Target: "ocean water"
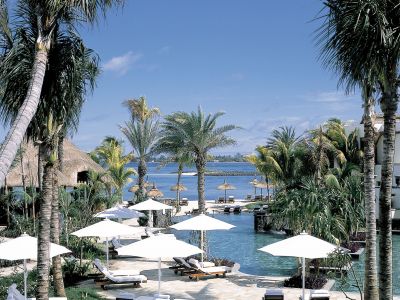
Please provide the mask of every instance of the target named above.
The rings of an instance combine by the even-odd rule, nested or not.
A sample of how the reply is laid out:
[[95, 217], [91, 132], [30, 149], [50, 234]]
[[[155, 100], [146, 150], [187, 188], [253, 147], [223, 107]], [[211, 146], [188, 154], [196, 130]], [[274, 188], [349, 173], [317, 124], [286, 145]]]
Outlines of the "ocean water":
[[[205, 183], [205, 196], [207, 200], [215, 200], [220, 196], [224, 196], [224, 191], [218, 190], [217, 186], [223, 183], [225, 180], [236, 188], [235, 190], [227, 190], [227, 196], [231, 195], [238, 199], [244, 199], [247, 194], [254, 194], [254, 188], [249, 182], [254, 179], [254, 176], [206, 176]], [[155, 184], [158, 189], [163, 192], [165, 198], [175, 198], [177, 193], [169, 189], [177, 183], [177, 163], [168, 164], [161, 168], [159, 163], [148, 163], [148, 168], [147, 181]], [[253, 165], [245, 162], [209, 162], [207, 165], [207, 170], [218, 171], [235, 171], [248, 172], [256, 174], [256, 170]], [[185, 197], [191, 200], [197, 200], [197, 176], [189, 175], [183, 175], [180, 182], [187, 187], [187, 191], [181, 192], [181, 197]], [[124, 190], [124, 200], [131, 199], [134, 195], [128, 191], [129, 185]], [[183, 172], [196, 172], [196, 168], [194, 167], [185, 168]], [[137, 163], [132, 163], [127, 166], [137, 168]], [[134, 175], [132, 184], [136, 184], [137, 179]], [[266, 195], [266, 191], [264, 188], [263, 195]], [[260, 189], [257, 189], [257, 193], [260, 194]], [[259, 175], [257, 180], [261, 180]]]

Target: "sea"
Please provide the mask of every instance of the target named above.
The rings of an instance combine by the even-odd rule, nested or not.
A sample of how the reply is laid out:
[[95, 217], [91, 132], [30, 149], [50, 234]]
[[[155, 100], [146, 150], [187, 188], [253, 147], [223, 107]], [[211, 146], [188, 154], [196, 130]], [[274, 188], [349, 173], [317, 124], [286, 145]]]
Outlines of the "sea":
[[[225, 181], [236, 188], [232, 190], [227, 190], [227, 196], [233, 196], [237, 199], [244, 199], [249, 194], [254, 195], [254, 193], [261, 194], [261, 189], [255, 189], [250, 182], [255, 178], [261, 180], [261, 176], [256, 176], [257, 172], [254, 166], [246, 162], [208, 162], [206, 168], [208, 171], [221, 172], [239, 172], [255, 175], [239, 176], [206, 176], [205, 181], [205, 200], [214, 200], [220, 197], [224, 196], [224, 191], [216, 188]], [[170, 190], [172, 186], [177, 184], [177, 177], [178, 163], [171, 163], [164, 166], [156, 162], [147, 163], [148, 171], [146, 179], [149, 183], [154, 184], [163, 193], [165, 198], [176, 198], [176, 192]], [[195, 166], [184, 168], [184, 173], [181, 179], [181, 183], [188, 189], [181, 192], [181, 198], [186, 197], [189, 201], [198, 200], [197, 191], [197, 177], [192, 174], [197, 172]], [[124, 199], [128, 200], [133, 198], [134, 194], [128, 191], [129, 187], [137, 183], [137, 178], [135, 175], [132, 179], [132, 184], [127, 186], [124, 191]], [[131, 163], [126, 166], [137, 169], [137, 163]], [[265, 188], [262, 192], [266, 195]]]

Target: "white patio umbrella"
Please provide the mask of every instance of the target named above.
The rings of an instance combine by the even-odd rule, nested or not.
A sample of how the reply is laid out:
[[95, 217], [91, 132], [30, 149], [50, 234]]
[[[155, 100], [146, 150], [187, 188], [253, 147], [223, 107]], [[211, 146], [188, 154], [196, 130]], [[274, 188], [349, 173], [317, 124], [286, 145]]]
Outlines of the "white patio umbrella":
[[307, 234], [304, 232], [299, 235], [271, 244], [257, 250], [269, 253], [275, 256], [284, 256], [297, 257], [302, 258], [302, 299], [304, 300], [305, 294], [305, 258], [309, 259], [322, 258], [326, 258], [331, 253], [335, 251], [339, 247], [330, 243]]
[[129, 219], [142, 217], [145, 215], [144, 214], [134, 210], [129, 209], [125, 207], [120, 206], [116, 206], [111, 208], [110, 208], [98, 213], [93, 216], [96, 217], [100, 218], [119, 219]]
[[169, 258], [177, 256], [180, 257], [185, 257], [197, 254], [203, 251], [197, 247], [176, 239], [175, 237], [161, 235], [148, 238], [122, 247], [117, 250], [119, 255], [126, 255], [137, 256], [152, 259], [158, 259], [158, 294], [160, 294], [161, 284], [161, 258]]
[[[27, 297], [27, 275], [28, 275], [26, 263], [26, 259], [37, 260], [37, 238], [28, 235], [24, 233], [20, 237], [6, 241], [7, 242], [0, 243], [0, 259], [11, 260], [23, 260], [24, 276], [24, 294], [25, 300]], [[50, 242], [50, 258], [59, 255], [71, 252], [70, 250], [62, 246]]]
[[106, 219], [104, 220], [79, 230], [70, 234], [80, 237], [95, 237], [106, 238], [106, 254], [107, 268], [108, 266], [109, 258], [109, 254], [108, 239], [111, 237], [127, 235], [132, 235], [141, 234], [145, 232], [145, 227], [135, 227], [126, 225]]
[[[210, 230], [228, 230], [236, 226], [230, 224], [208, 216], [204, 214], [201, 214], [195, 217], [194, 217], [173, 225], [169, 227], [178, 230], [200, 230], [201, 246], [202, 250], [204, 250], [203, 232]], [[200, 259], [203, 261], [203, 252]]]
[[153, 225], [152, 211], [154, 210], [158, 210], [173, 209], [173, 207], [164, 204], [159, 202], [152, 199], [147, 200], [139, 203], [129, 207], [129, 209], [133, 210], [144, 211], [149, 211], [149, 226], [152, 227]]

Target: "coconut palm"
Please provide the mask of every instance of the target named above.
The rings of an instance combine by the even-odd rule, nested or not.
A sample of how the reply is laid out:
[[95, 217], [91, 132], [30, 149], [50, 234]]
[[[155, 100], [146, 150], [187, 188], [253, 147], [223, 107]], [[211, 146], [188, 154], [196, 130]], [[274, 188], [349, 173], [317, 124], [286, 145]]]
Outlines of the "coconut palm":
[[[333, 68], [339, 75], [341, 81], [351, 86], [358, 85], [364, 90], [364, 104], [367, 121], [364, 125], [369, 138], [373, 138], [372, 97], [372, 92], [366, 93], [378, 85], [381, 95], [381, 109], [384, 114], [384, 156], [382, 166], [382, 183], [380, 191], [380, 226], [379, 295], [380, 299], [392, 299], [392, 248], [390, 211], [392, 186], [393, 160], [395, 136], [396, 113], [398, 102], [398, 64], [400, 44], [400, 8], [397, 1], [370, 1], [364, 0], [352, 1], [330, 0], [325, 2], [327, 10], [324, 23], [320, 31], [319, 40], [322, 45], [322, 56], [326, 65]], [[365, 299], [374, 299], [378, 298], [375, 250], [375, 232], [372, 220], [368, 220], [368, 227], [365, 281]], [[367, 211], [368, 218], [374, 217], [372, 188], [373, 190], [372, 169], [365, 171], [366, 178]], [[366, 168], [372, 168], [372, 141], [367, 141], [366, 154], [369, 160], [365, 162]]]
[[[111, 179], [111, 183], [116, 190], [116, 192], [120, 199], [121, 204], [123, 200], [123, 187], [131, 181], [131, 176], [136, 174], [136, 171], [132, 168], [125, 168], [126, 164], [128, 164], [133, 159], [133, 155], [131, 154], [124, 155], [123, 142], [124, 141], [120, 141], [113, 137], [106, 137], [100, 146], [96, 148], [92, 156], [95, 156], [97, 161], [107, 170], [107, 173]], [[104, 184], [108, 185], [107, 179]]]
[[137, 99], [131, 99], [127, 100], [123, 103], [129, 110], [133, 119], [136, 120], [141, 123], [144, 123], [145, 120], [154, 118], [155, 116], [160, 115], [160, 111], [158, 107], [150, 108], [147, 104], [147, 102], [145, 97], [142, 96]]
[[[45, 78], [41, 92], [41, 99], [37, 111], [26, 132], [27, 137], [36, 141], [39, 145], [39, 151], [43, 164], [43, 185], [40, 199], [41, 207], [39, 222], [38, 240], [40, 245], [38, 249], [38, 298], [45, 299], [48, 295], [49, 265], [48, 250], [51, 230], [53, 241], [58, 242], [59, 237], [58, 192], [58, 186], [55, 173], [57, 161], [58, 135], [67, 129], [76, 128], [80, 112], [87, 88], [94, 89], [94, 79], [98, 73], [97, 66], [97, 58], [93, 56], [93, 52], [85, 47], [77, 35], [71, 30], [65, 34], [57, 26], [54, 30], [48, 56], [48, 66], [45, 72]], [[33, 63], [34, 58], [36, 22], [29, 23], [22, 27], [10, 42], [17, 44], [19, 51], [8, 54], [8, 67], [19, 66], [11, 72], [1, 75], [6, 84], [2, 89], [0, 105], [2, 116], [5, 121], [11, 119], [16, 115], [25, 98], [25, 92], [28, 88], [30, 69]], [[54, 273], [56, 293], [60, 295], [65, 294], [63, 287], [61, 269], [61, 258], [54, 258]]]
[[139, 190], [137, 191], [138, 195], [138, 200], [143, 201], [146, 194], [145, 189], [145, 178], [147, 171], [146, 161], [151, 155], [155, 153], [156, 149], [156, 145], [159, 137], [159, 121], [150, 119], [145, 119], [143, 123], [135, 121], [133, 118], [129, 122], [125, 122], [125, 126], [120, 126], [120, 129], [125, 136], [128, 140], [132, 147], [136, 157], [139, 161], [138, 168], [138, 178]]
[[198, 202], [199, 212], [205, 213], [204, 185], [205, 179], [205, 171], [208, 154], [210, 150], [235, 144], [234, 140], [226, 135], [226, 133], [238, 127], [230, 124], [221, 127], [217, 127], [217, 120], [225, 114], [221, 112], [205, 115], [202, 109], [199, 106], [198, 110], [190, 113], [182, 112], [175, 112], [165, 117], [165, 121], [162, 125], [162, 137], [161, 141], [173, 141], [174, 145], [179, 145], [184, 152], [189, 151], [193, 156], [197, 171], [198, 181]]
[[[28, 1], [22, 0], [17, 2], [16, 9], [19, 18], [16, 32], [25, 23], [30, 24], [33, 20], [36, 24], [36, 30], [34, 31], [33, 40], [36, 46], [33, 51], [34, 59], [29, 67], [32, 71], [28, 76], [29, 83], [23, 103], [23, 104], [16, 113], [8, 117], [11, 122], [11, 127], [0, 149], [0, 182], [3, 183], [8, 170], [31, 120], [35, 114], [39, 104], [42, 87], [45, 77], [46, 67], [49, 62], [49, 52], [54, 37], [55, 27], [68, 28], [84, 22], [93, 23], [97, 18], [99, 9], [104, 13], [110, 7], [121, 2], [120, 0], [93, 0], [63, 1], [36, 1], [30, 0]], [[0, 77], [7, 76], [7, 72], [11, 69], [16, 70], [20, 65], [16, 66], [10, 65], [8, 58], [20, 50], [18, 44], [12, 43], [14, 32], [5, 26], [1, 26], [2, 46], [3, 50], [0, 60]], [[4, 0], [0, 2], [1, 9], [2, 25], [8, 24], [8, 17], [7, 6]], [[7, 81], [1, 78], [2, 84], [7, 84]]]
[[[145, 185], [145, 178], [147, 171], [146, 159], [154, 152], [155, 143], [157, 139], [158, 123], [157, 116], [161, 113], [158, 107], [150, 108], [147, 103], [146, 98], [142, 96], [137, 99], [129, 99], [122, 104], [127, 107], [130, 112], [130, 120], [125, 127], [121, 127], [122, 131], [128, 139], [137, 155], [139, 161], [138, 168], [138, 182], [139, 188], [136, 193], [138, 201], [143, 201], [146, 194]], [[143, 137], [148, 136], [146, 137], [151, 139], [145, 142], [138, 140], [139, 136], [135, 138], [131, 135], [139, 135]], [[130, 139], [127, 134], [132, 137]]]
[[158, 141], [156, 147], [156, 152], [169, 154], [170, 156], [166, 163], [172, 162], [176, 162], [178, 165], [177, 173], [176, 196], [177, 200], [176, 203], [177, 211], [179, 211], [180, 194], [181, 188], [180, 189], [181, 183], [181, 178], [183, 171], [185, 165], [192, 165], [194, 162], [193, 157], [189, 149], [182, 147], [182, 140], [179, 140], [179, 137], [175, 136], [170, 136], [168, 133], [161, 130], [160, 135], [161, 138]]

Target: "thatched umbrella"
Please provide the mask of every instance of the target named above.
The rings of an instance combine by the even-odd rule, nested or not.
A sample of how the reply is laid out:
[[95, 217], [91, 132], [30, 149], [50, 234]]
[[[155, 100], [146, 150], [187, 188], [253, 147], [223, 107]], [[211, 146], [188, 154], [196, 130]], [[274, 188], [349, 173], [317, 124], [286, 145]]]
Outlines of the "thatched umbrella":
[[129, 192], [135, 193], [136, 192], [139, 190], [139, 185], [134, 185], [129, 188]]
[[269, 189], [274, 185], [267, 183], [269, 182], [261, 181], [263, 182], [259, 182], [254, 185], [256, 187], [261, 189], [261, 200], [262, 198], [262, 191], [263, 189], [267, 189], [268, 195], [268, 200], [269, 198]]
[[185, 191], [188, 189], [182, 184], [177, 184], [172, 186], [171, 186], [170, 190], [172, 191], [176, 191], [177, 193], [177, 199], [179, 205], [180, 197], [180, 193], [181, 191]]
[[216, 188], [219, 190], [224, 190], [225, 192], [225, 202], [226, 204], [227, 197], [226, 197], [227, 195], [226, 191], [229, 190], [233, 190], [237, 188], [232, 185], [226, 182], [226, 179], [225, 179], [223, 184], [220, 185]]
[[182, 184], [177, 184], [173, 186], [171, 186], [170, 190], [173, 191], [185, 191], [188, 189]]
[[161, 191], [157, 189], [154, 183], [153, 182], [153, 187], [147, 192], [147, 196], [151, 198], [156, 198], [163, 197], [164, 195]]

